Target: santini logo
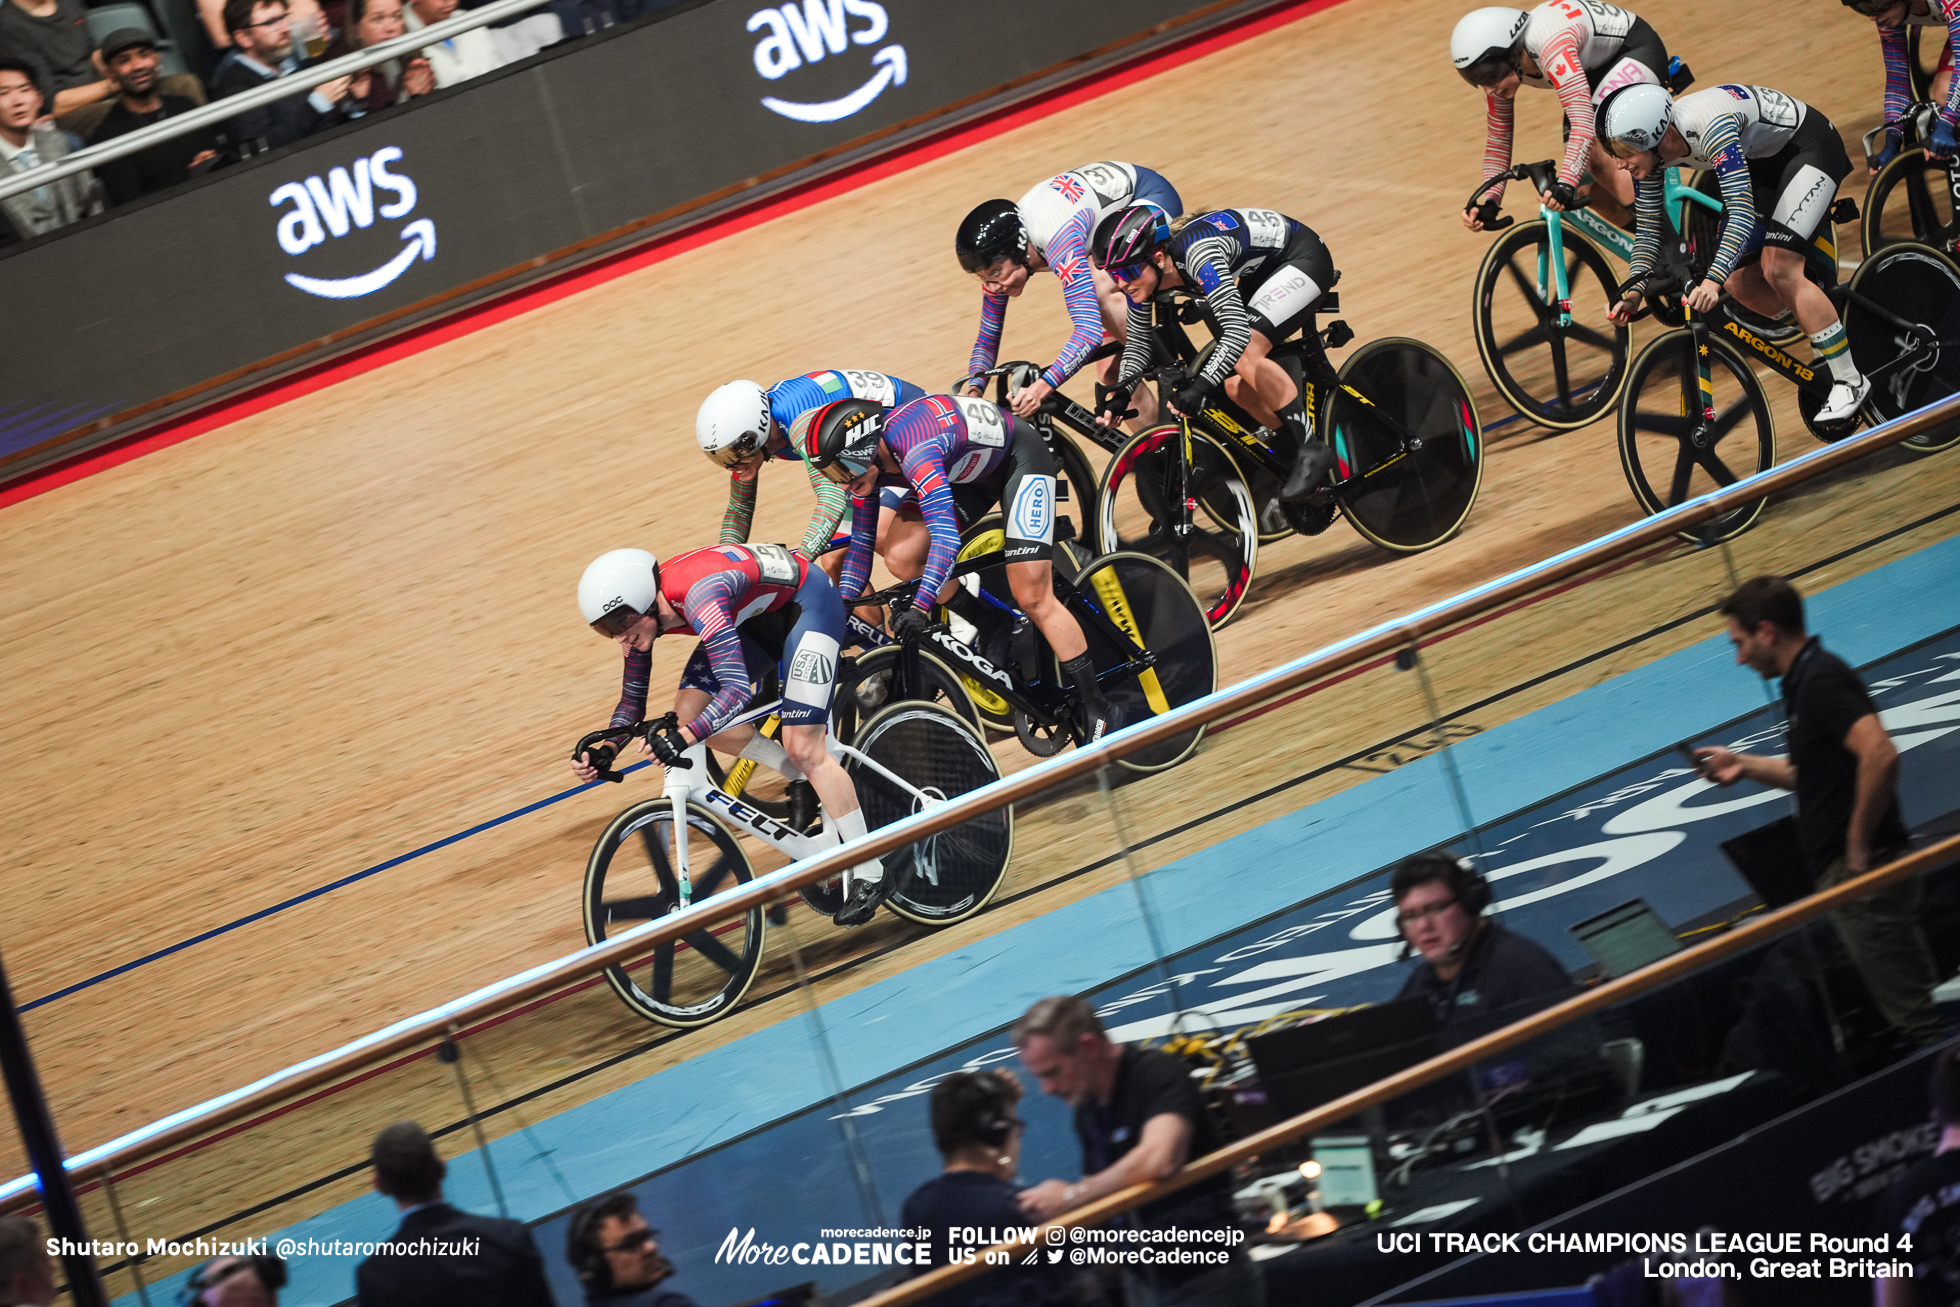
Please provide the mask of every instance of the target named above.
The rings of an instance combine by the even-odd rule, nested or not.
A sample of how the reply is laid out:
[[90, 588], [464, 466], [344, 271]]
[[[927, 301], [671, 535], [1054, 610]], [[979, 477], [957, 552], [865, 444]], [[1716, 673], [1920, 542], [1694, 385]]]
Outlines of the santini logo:
[[[842, 54], [848, 44], [872, 45], [883, 39], [890, 27], [885, 7], [870, 0], [794, 0], [777, 8], [766, 8], [749, 16], [747, 31], [768, 31], [754, 50], [754, 63], [761, 76], [774, 82], [804, 64], [821, 62], [827, 54]], [[879, 67], [870, 80], [845, 97], [820, 103], [802, 103], [764, 96], [762, 105], [783, 116], [808, 123], [832, 122], [851, 116], [872, 102], [889, 85], [904, 84], [907, 74], [906, 51], [896, 43], [877, 50], [871, 61]], [[862, 19], [866, 25], [854, 31], [848, 27], [852, 18]]]
[[[270, 194], [271, 206], [293, 205], [278, 219], [277, 236], [282, 249], [296, 257], [328, 239], [346, 236], [355, 228], [368, 229], [378, 216], [390, 220], [404, 217], [414, 209], [419, 192], [406, 175], [389, 171], [388, 164], [400, 162], [404, 152], [389, 145], [355, 161], [352, 169], [332, 167], [324, 180], [317, 175], [307, 177], [303, 183], [285, 183]], [[381, 266], [358, 276], [326, 280], [288, 272], [284, 279], [294, 287], [312, 295], [336, 299], [356, 298], [376, 292], [399, 278], [418, 258], [433, 259], [437, 245], [434, 222], [424, 217], [406, 224], [400, 234], [406, 246]], [[377, 192], [391, 193], [395, 198], [376, 205]]]

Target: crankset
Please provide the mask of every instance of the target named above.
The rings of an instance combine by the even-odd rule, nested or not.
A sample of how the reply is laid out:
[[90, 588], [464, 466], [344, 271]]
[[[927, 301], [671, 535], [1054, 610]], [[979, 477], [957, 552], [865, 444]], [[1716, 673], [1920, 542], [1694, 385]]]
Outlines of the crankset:
[[1076, 739], [1075, 730], [1064, 721], [1044, 724], [1033, 719], [1024, 709], [1013, 708], [1012, 719], [1017, 738], [1028, 752], [1038, 757], [1052, 757]]

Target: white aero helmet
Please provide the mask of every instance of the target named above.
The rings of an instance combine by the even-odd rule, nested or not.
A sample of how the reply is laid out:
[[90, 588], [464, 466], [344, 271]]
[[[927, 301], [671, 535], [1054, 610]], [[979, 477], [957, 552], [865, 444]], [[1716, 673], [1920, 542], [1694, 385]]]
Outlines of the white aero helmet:
[[709, 395], [697, 411], [696, 428], [697, 441], [705, 454], [721, 466], [729, 466], [763, 448], [769, 436], [772, 420], [766, 395], [760, 384], [747, 380], [739, 380], [722, 385]]
[[1486, 7], [1471, 11], [1459, 20], [1452, 32], [1450, 50], [1453, 65], [1466, 80], [1477, 86], [1487, 86], [1501, 79], [1504, 70], [1510, 68], [1512, 51], [1523, 35], [1528, 19], [1528, 11], [1507, 7]]
[[626, 609], [635, 617], [654, 612], [659, 582], [658, 563], [654, 554], [642, 549], [629, 548], [613, 550], [599, 556], [585, 569], [578, 586], [578, 600], [582, 618], [608, 636], [616, 636], [626, 623]]
[[1649, 83], [1639, 83], [1622, 88], [1608, 96], [1597, 112], [1598, 135], [1603, 145], [1616, 154], [1623, 150], [1628, 153], [1657, 150], [1673, 121], [1674, 100], [1666, 89]]

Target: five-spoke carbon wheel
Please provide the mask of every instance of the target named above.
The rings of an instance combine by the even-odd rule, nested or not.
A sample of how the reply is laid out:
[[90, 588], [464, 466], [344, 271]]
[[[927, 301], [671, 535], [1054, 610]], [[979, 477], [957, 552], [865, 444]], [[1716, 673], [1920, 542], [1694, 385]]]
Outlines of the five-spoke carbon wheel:
[[1498, 392], [1528, 421], [1557, 431], [1583, 427], [1611, 409], [1624, 385], [1631, 338], [1630, 328], [1613, 324], [1605, 314], [1619, 282], [1604, 252], [1569, 224], [1561, 229], [1571, 323], [1561, 326], [1552, 269], [1549, 227], [1543, 219], [1514, 225], [1490, 247], [1474, 285], [1473, 326], [1483, 364]]
[[[1748, 363], [1717, 337], [1708, 337], [1713, 400], [1712, 417], [1703, 411], [1692, 330], [1682, 327], [1655, 338], [1636, 356], [1620, 411], [1618, 441], [1623, 470], [1637, 501], [1646, 513], [1658, 513], [1772, 466], [1775, 454], [1774, 430], [1768, 400]], [[1683, 534], [1684, 538], [1709, 543], [1734, 537], [1753, 525], [1767, 502], [1758, 498]]]

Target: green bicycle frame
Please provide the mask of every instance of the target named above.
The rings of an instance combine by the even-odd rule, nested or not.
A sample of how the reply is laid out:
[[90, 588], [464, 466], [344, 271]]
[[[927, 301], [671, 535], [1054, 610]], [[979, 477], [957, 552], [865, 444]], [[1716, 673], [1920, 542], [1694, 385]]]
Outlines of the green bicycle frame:
[[[1559, 326], [1569, 328], [1572, 324], [1567, 266], [1563, 256], [1563, 222], [1573, 223], [1625, 263], [1632, 264], [1637, 236], [1616, 226], [1588, 208], [1559, 212], [1540, 206], [1540, 215], [1547, 224], [1548, 240], [1539, 248], [1538, 289], [1545, 303], [1557, 305]], [[1723, 207], [1720, 201], [1678, 181], [1678, 166], [1663, 169], [1664, 211], [1670, 216], [1678, 233], [1686, 227], [1689, 203], [1698, 204], [1718, 215]]]

